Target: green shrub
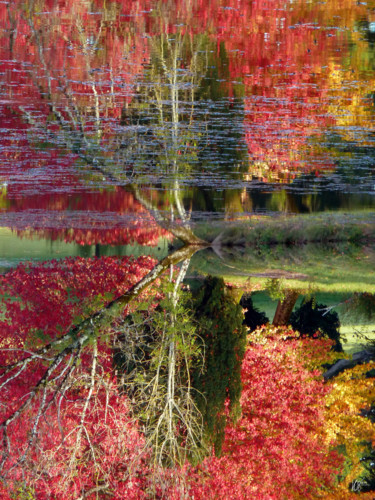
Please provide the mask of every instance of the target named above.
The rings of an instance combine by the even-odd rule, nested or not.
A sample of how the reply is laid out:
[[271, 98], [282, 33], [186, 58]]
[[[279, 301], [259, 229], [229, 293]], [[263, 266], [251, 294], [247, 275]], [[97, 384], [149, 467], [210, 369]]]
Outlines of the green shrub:
[[[235, 421], [240, 414], [240, 406], [239, 401], [242, 389], [241, 380], [241, 364], [245, 352], [246, 336], [246, 330], [243, 324], [243, 315], [242, 308], [233, 298], [225, 286], [223, 279], [208, 276], [193, 300], [193, 308], [197, 322], [197, 330], [204, 354], [203, 370], [194, 370], [193, 375], [193, 385], [197, 392], [197, 405], [202, 414], [205, 427], [205, 435], [208, 442], [214, 445], [216, 454], [220, 455], [225, 428], [228, 418]], [[229, 399], [229, 416], [225, 410], [225, 403]]]
[[326, 306], [322, 304], [317, 304], [312, 298], [310, 300], [304, 303], [291, 315], [290, 320], [293, 329], [297, 330], [303, 335], [314, 336], [318, 331], [320, 337], [325, 335], [336, 342], [335, 346], [332, 348], [338, 352], [342, 352], [342, 346], [340, 340], [339, 328], [340, 324], [338, 316], [336, 312], [330, 311], [328, 312], [325, 310]]

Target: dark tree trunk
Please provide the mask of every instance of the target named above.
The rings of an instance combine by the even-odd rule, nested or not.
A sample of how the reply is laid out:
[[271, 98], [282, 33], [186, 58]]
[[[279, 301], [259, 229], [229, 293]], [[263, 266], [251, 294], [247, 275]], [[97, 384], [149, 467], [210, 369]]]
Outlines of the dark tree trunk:
[[274, 317], [273, 322], [273, 326], [280, 326], [287, 325], [289, 322], [290, 316], [292, 312], [294, 306], [299, 296], [299, 292], [295, 290], [286, 290], [284, 300], [279, 300]]

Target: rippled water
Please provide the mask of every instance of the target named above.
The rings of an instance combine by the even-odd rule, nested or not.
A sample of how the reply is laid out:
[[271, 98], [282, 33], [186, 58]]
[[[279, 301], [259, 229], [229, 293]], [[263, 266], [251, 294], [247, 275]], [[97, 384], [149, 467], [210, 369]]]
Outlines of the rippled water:
[[41, 1], [5, 2], [0, 3], [0, 140], [0, 226], [14, 229], [17, 235], [83, 245], [136, 243], [154, 245], [166, 234], [155, 221], [159, 218], [187, 221], [249, 217], [255, 214], [308, 213], [329, 210], [355, 211], [375, 208], [374, 80], [375, 50], [375, 13], [373, 3], [342, 0], [306, 1], [195, 0], [191, 2], [138, 0], [134, 2]]

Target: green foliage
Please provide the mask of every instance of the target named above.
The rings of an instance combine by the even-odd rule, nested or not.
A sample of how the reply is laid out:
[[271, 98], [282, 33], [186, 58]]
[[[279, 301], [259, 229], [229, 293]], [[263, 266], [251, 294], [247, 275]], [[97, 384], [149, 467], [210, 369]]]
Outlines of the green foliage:
[[123, 388], [130, 398], [134, 415], [141, 424], [148, 444], [152, 447], [155, 461], [161, 465], [171, 466], [184, 463], [188, 457], [193, 461], [201, 461], [205, 452], [201, 445], [202, 441], [202, 418], [193, 398], [193, 389], [191, 383], [191, 370], [198, 370], [202, 363], [201, 347], [197, 341], [195, 327], [192, 315], [187, 306], [187, 301], [191, 302], [189, 293], [176, 290], [170, 282], [163, 287], [164, 298], [154, 310], [151, 306], [147, 309], [143, 302], [140, 310], [129, 316], [119, 328], [119, 335], [114, 354], [114, 365]]
[[360, 459], [360, 462], [362, 466], [362, 471], [360, 475], [349, 484], [349, 489], [357, 493], [364, 493], [368, 492], [375, 491], [375, 450], [372, 446], [371, 443], [367, 443], [366, 447]]
[[[237, 419], [240, 415], [241, 377], [241, 365], [245, 350], [246, 330], [243, 324], [243, 312], [221, 279], [208, 277], [193, 299], [189, 293], [180, 291], [177, 302], [173, 300], [173, 285], [167, 285], [163, 291], [165, 297], [150, 314], [143, 303], [141, 309], [129, 316], [119, 328], [121, 332], [114, 356], [115, 368], [122, 379], [124, 389], [130, 397], [134, 413], [144, 427], [146, 436], [153, 447], [158, 460], [166, 464], [176, 463], [176, 456], [172, 456], [171, 447], [178, 448], [177, 461], [182, 462], [184, 457], [196, 463], [201, 460], [210, 446], [214, 445], [216, 453], [220, 454], [225, 428], [228, 421]], [[188, 442], [188, 420], [198, 430], [200, 418], [204, 429], [202, 436], [196, 430]], [[170, 376], [173, 376], [173, 403], [175, 411], [168, 415], [166, 401], [171, 402]], [[168, 425], [176, 431], [173, 437], [168, 434]], [[174, 365], [171, 369], [171, 355], [172, 349]]]
[[281, 279], [275, 278], [271, 278], [267, 280], [266, 285], [266, 290], [272, 300], [278, 300], [283, 301], [285, 298], [285, 290], [284, 281]]
[[375, 317], [375, 294], [369, 293], [363, 292], [365, 293], [355, 293], [350, 301], [346, 301], [344, 314], [348, 316], [353, 323], [354, 320], [359, 321], [363, 321], [367, 322], [373, 320]]
[[269, 320], [265, 313], [260, 311], [254, 307], [252, 299], [250, 294], [244, 294], [241, 299], [240, 304], [244, 309], [246, 309], [244, 321], [244, 325], [245, 325], [249, 328], [251, 332], [255, 330], [259, 327], [268, 323], [269, 323]]
[[326, 312], [324, 304], [317, 304], [313, 298], [312, 298], [301, 305], [290, 317], [290, 323], [294, 329], [299, 331], [302, 334], [312, 336], [316, 334], [316, 332], [320, 332], [320, 335], [325, 335], [336, 342], [334, 350], [341, 352], [342, 350], [342, 346], [340, 340], [339, 328], [340, 324], [338, 316], [336, 312], [332, 311]]
[[[192, 374], [193, 385], [197, 390], [197, 404], [202, 414], [204, 422], [205, 436], [208, 442], [214, 444], [216, 454], [220, 455], [226, 424], [229, 418], [236, 420], [240, 414], [240, 406], [239, 402], [242, 387], [241, 380], [241, 365], [245, 350], [246, 332], [243, 322], [242, 307], [234, 301], [221, 278], [207, 277], [202, 287], [194, 298], [193, 307], [197, 323], [197, 331], [204, 354], [204, 362], [203, 371], [195, 369]], [[225, 406], [226, 401], [229, 401], [229, 408], [226, 413]]]

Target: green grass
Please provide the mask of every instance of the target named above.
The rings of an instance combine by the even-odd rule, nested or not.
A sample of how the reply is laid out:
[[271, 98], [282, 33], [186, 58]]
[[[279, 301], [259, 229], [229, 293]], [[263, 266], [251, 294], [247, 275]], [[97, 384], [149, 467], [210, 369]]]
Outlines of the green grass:
[[211, 242], [218, 238], [218, 243], [214, 249], [217, 255], [212, 251], [199, 252], [193, 259], [192, 269], [199, 273], [221, 275], [228, 281], [245, 284], [249, 281], [257, 288], [263, 288], [274, 271], [284, 274], [285, 286], [298, 288], [315, 287], [321, 291], [334, 292], [343, 292], [366, 291], [375, 294], [375, 212], [369, 211], [353, 213], [323, 213], [315, 215], [306, 215], [252, 218], [244, 221], [219, 222], [215, 224], [200, 224], [194, 229], [198, 236]]
[[[352, 353], [361, 350], [362, 344], [366, 340], [360, 335], [362, 334], [371, 339], [375, 339], [375, 325], [374, 320], [368, 320], [365, 318], [354, 317], [352, 312], [347, 312], [343, 303], [351, 295], [347, 293], [335, 293], [317, 292], [315, 296], [317, 303], [329, 306], [337, 306], [332, 309], [338, 313], [341, 325], [340, 332], [342, 342], [345, 352]], [[260, 311], [265, 312], [270, 321], [273, 319], [277, 304], [277, 301], [271, 299], [266, 291], [260, 291], [252, 293], [253, 305]], [[294, 309], [298, 308], [301, 304], [304, 297], [302, 295], [297, 301]]]
[[[338, 304], [354, 292], [362, 292], [375, 293], [375, 218], [373, 212], [351, 216], [341, 214], [314, 216], [302, 216], [272, 220], [268, 219], [230, 225], [218, 225], [209, 229], [207, 235], [199, 234], [199, 236], [212, 240], [221, 233], [222, 245], [216, 249], [216, 253], [211, 249], [199, 252], [193, 257], [188, 274], [211, 274], [221, 276], [228, 282], [236, 283], [252, 290], [264, 290], [253, 294], [255, 307], [265, 312], [272, 322], [276, 306], [276, 301], [272, 301], [265, 292], [271, 276], [279, 276], [281, 280], [281, 287], [296, 288], [307, 294], [313, 294], [319, 303], [330, 305]], [[353, 317], [346, 313], [343, 306], [337, 306], [337, 310], [342, 324], [340, 331], [345, 341], [342, 346], [348, 353], [360, 350], [362, 340], [356, 336], [356, 332], [364, 332], [367, 336], [375, 338], [375, 326], [372, 321]]]
[[310, 288], [324, 292], [364, 292], [375, 293], [375, 247], [348, 243], [341, 243], [334, 245], [323, 245], [311, 244], [288, 247], [281, 245], [256, 249], [250, 247], [226, 249], [222, 248], [219, 256], [209, 249], [198, 252], [192, 259], [189, 273], [202, 274], [210, 274], [223, 277], [227, 281], [250, 286], [254, 289], [264, 288], [271, 277], [280, 275], [286, 287], [306, 289]]
[[342, 325], [340, 328], [340, 335], [343, 339], [343, 347], [346, 352], [351, 353], [361, 350], [361, 346], [366, 343], [366, 340], [361, 336], [364, 335], [369, 339], [375, 341], [375, 323], [370, 323], [366, 324], [362, 324]]
[[198, 236], [209, 241], [213, 241], [220, 235], [221, 244], [230, 246], [245, 245], [258, 247], [281, 244], [302, 244], [310, 242], [334, 242], [345, 241], [349, 242], [370, 241], [375, 241], [375, 212], [359, 212], [350, 214], [332, 212], [309, 215], [296, 215], [272, 217], [255, 217], [242, 221], [237, 221], [210, 223], [201, 223], [196, 225], [195, 231]]
[[[86, 258], [95, 256], [95, 245], [80, 245], [77, 243], [67, 243], [61, 240], [50, 240], [27, 231], [23, 232], [22, 237], [8, 228], [0, 227], [0, 273], [6, 271], [24, 261], [44, 261], [52, 259], [60, 259], [72, 256], [73, 257], [81, 256]], [[131, 255], [137, 257], [141, 255], [150, 255], [158, 259], [164, 258], [168, 252], [168, 239], [160, 238], [157, 246], [153, 247], [134, 244], [135, 245], [119, 245], [115, 246], [107, 245], [100, 245], [100, 255], [105, 256], [124, 256]]]

